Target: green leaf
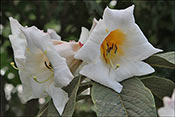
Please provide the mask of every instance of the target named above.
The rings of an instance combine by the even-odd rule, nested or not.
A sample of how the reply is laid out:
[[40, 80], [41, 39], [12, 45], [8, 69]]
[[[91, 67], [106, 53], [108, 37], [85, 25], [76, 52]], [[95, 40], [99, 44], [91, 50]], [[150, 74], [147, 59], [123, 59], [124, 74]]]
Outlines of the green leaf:
[[153, 94], [156, 106], [157, 110], [158, 109], [161, 107], [163, 107], [163, 101], [157, 97], [157, 96]]
[[149, 63], [151, 66], [156, 67], [167, 68], [171, 69], [175, 69], [175, 52], [173, 51], [171, 52], [170, 52], [159, 54], [154, 55], [145, 60], [145, 62]]
[[68, 103], [67, 103], [63, 113], [63, 117], [72, 116], [75, 108], [76, 102], [77, 93], [80, 85], [81, 77], [82, 76], [77, 76], [79, 77], [75, 77], [73, 80], [65, 89], [68, 93], [70, 96]]
[[53, 117], [51, 116], [56, 117], [60, 117], [60, 116], [57, 110], [54, 105], [52, 100], [51, 100], [43, 106], [40, 110], [37, 116], [38, 117]]
[[48, 108], [48, 104], [50, 103], [46, 103], [46, 104], [42, 106], [38, 113], [36, 117], [40, 117], [48, 115], [47, 114]]
[[149, 89], [147, 89], [141, 81], [137, 78], [133, 78], [126, 80], [121, 83], [123, 86], [122, 92], [120, 94], [115, 92], [115, 91], [102, 85], [95, 83], [93, 84], [92, 88], [92, 92], [91, 96], [96, 108], [96, 112], [98, 116], [120, 116], [124, 117], [133, 116], [147, 116], [152, 117], [157, 116], [156, 113], [156, 111], [154, 99]]
[[60, 116], [57, 110], [54, 105], [52, 99], [50, 102], [49, 100], [48, 108], [47, 117], [60, 117]]
[[149, 76], [151, 77], [147, 77], [142, 79], [141, 80], [147, 88], [149, 88], [153, 94], [157, 96], [158, 98], [162, 100], [163, 97], [165, 96], [169, 96], [169, 97], [171, 96], [173, 91], [175, 87], [175, 83], [172, 81], [168, 79], [156, 76]]
[[158, 56], [173, 64], [175, 64], [175, 51], [171, 51], [173, 52], [161, 53], [163, 54], [158, 54], [155, 56]]
[[48, 112], [48, 106], [51, 100], [51, 97], [49, 96], [44, 99], [46, 99], [46, 103], [41, 107], [36, 117], [46, 117]]

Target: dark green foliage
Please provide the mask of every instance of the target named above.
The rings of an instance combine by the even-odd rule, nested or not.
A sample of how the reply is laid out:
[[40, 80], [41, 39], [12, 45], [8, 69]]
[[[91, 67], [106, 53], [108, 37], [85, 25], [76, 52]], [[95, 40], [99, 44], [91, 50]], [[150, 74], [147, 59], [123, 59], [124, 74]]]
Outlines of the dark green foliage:
[[[72, 87], [73, 85], [73, 88], [69, 88], [69, 84], [67, 87], [70, 89], [68, 90], [73, 89], [71, 93], [70, 94], [70, 98], [66, 105], [65, 109], [62, 116], [64, 117], [68, 116], [72, 116], [74, 112], [76, 104], [77, 93], [80, 85], [81, 77], [82, 76], [78, 76], [77, 78], [76, 76], [70, 84]], [[73, 83], [75, 84], [72, 84]]]
[[151, 65], [151, 66], [155, 67], [164, 68], [171, 69], [175, 70], [175, 52], [173, 51], [171, 52], [169, 52], [161, 54], [156, 54], [152, 56], [145, 60], [145, 61]]
[[141, 79], [141, 80], [147, 88], [149, 88], [153, 94], [155, 99], [156, 105], [157, 108], [161, 108], [159, 107], [163, 106], [162, 100], [164, 96], [165, 97], [166, 96], [171, 97], [172, 94], [175, 87], [175, 83], [172, 81], [168, 79], [160, 77], [155, 76], [151, 76], [149, 77], [145, 77]]

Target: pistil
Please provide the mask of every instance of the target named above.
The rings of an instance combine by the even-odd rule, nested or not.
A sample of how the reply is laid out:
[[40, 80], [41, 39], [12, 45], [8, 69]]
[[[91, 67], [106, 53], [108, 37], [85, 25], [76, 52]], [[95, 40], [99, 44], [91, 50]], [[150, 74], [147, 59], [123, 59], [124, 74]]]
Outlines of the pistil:
[[50, 77], [49, 76], [46, 80], [42, 81], [39, 81], [37, 78], [37, 76], [34, 76], [33, 78], [36, 82], [40, 84], [43, 83], [47, 82], [48, 81], [52, 78], [54, 74], [52, 73]]
[[10, 63], [12, 67], [16, 70], [18, 70], [20, 69], [16, 67], [14, 62], [12, 62]]

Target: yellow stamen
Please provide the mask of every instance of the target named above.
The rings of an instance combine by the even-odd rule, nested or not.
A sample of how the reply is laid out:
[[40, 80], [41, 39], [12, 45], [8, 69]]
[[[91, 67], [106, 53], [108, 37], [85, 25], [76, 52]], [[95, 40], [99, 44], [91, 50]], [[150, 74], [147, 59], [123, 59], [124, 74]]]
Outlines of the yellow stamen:
[[110, 31], [107, 29], [105, 29], [106, 33], [108, 33]]
[[44, 52], [45, 56], [47, 54], [47, 50], [45, 50]]
[[18, 70], [20, 69], [16, 67], [14, 62], [9, 63], [11, 64], [11, 65], [14, 69]]
[[109, 57], [109, 62], [112, 68], [114, 68], [114, 66], [110, 58]]
[[[112, 68], [118, 68], [119, 66], [119, 64], [115, 65], [114, 66], [113, 61], [114, 63], [118, 62], [116, 61], [117, 59], [115, 58], [120, 58], [118, 57], [123, 55], [123, 51], [121, 47], [123, 44], [125, 40], [125, 34], [119, 30], [117, 30], [119, 29], [115, 30], [111, 32], [110, 33], [105, 39], [102, 44], [100, 50], [101, 48], [101, 55], [103, 59], [104, 59], [106, 63], [111, 65]], [[108, 29], [106, 29], [106, 32], [108, 32]]]
[[45, 82], [49, 81], [49, 78], [50, 80], [52, 76], [53, 78], [53, 74], [45, 80], [43, 81], [38, 81], [36, 76], [33, 77], [33, 78], [36, 82], [40, 84]]
[[28, 48], [25, 49], [29, 52], [30, 52], [30, 49]]
[[120, 66], [120, 64], [116, 64], [116, 68], [115, 69], [119, 68]]

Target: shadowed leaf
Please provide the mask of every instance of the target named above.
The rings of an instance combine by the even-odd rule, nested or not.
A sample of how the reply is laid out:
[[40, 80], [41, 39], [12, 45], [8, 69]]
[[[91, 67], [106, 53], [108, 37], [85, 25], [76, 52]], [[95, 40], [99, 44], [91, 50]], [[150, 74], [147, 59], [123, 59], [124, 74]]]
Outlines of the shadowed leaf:
[[152, 76], [148, 77], [145, 77], [144, 79], [144, 76], [141, 80], [147, 88], [149, 88], [153, 94], [157, 96], [158, 98], [162, 100], [162, 99], [164, 96], [168, 96], [170, 97], [175, 87], [175, 83], [172, 81], [168, 79], [156, 76]]
[[46, 104], [42, 106], [38, 113], [36, 117], [40, 117], [47, 116], [48, 106], [49, 103], [46, 103]]
[[47, 117], [60, 117], [60, 116], [54, 105], [52, 100], [51, 100], [48, 105], [48, 110]]
[[67, 103], [63, 113], [63, 117], [72, 116], [75, 108], [76, 102], [77, 93], [80, 85], [81, 77], [82, 76], [77, 76], [79, 77], [75, 77], [71, 83], [70, 82], [70, 86], [69, 84], [65, 90], [67, 90], [67, 92], [69, 92], [70, 97], [68, 102]]
[[146, 62], [152, 66], [154, 67], [158, 67], [171, 69], [175, 69], [175, 52], [173, 51], [171, 52], [163, 53], [154, 55], [145, 60], [145, 62]]

